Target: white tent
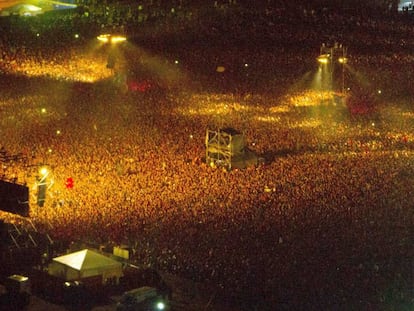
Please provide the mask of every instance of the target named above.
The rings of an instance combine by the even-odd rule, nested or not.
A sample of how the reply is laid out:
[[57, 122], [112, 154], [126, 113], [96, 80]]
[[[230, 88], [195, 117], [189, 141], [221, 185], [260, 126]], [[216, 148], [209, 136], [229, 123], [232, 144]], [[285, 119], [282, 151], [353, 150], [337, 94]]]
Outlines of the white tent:
[[49, 264], [48, 270], [51, 275], [62, 278], [66, 281], [82, 280], [83, 279], [93, 277], [102, 277], [102, 284], [105, 284], [109, 281], [118, 283], [123, 274], [122, 269], [122, 264], [119, 262], [106, 256], [88, 249], [84, 249], [73, 253], [54, 258], [51, 264]]

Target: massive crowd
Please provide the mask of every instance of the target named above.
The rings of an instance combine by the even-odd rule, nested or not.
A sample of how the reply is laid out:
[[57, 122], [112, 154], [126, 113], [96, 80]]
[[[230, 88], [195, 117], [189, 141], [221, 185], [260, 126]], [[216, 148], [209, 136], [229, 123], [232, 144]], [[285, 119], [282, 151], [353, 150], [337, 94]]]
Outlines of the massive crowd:
[[[177, 77], [191, 74], [213, 78], [210, 86], [194, 91], [192, 83], [170, 92], [158, 89], [142, 94], [138, 92], [118, 92], [117, 85], [84, 83], [110, 78], [114, 73], [105, 66], [105, 57], [94, 58], [90, 51], [82, 51], [78, 44], [63, 51], [23, 48], [11, 50], [6, 36], [0, 42], [2, 53], [0, 68], [7, 74], [27, 74], [28, 80], [7, 76], [0, 81], [10, 87], [2, 94], [0, 103], [2, 146], [8, 153], [21, 155], [21, 160], [2, 162], [1, 175], [31, 187], [31, 219], [40, 229], [49, 232], [54, 240], [83, 240], [105, 245], [127, 244], [133, 247], [133, 261], [198, 280], [219, 284], [228, 295], [243, 295], [298, 307], [341, 309], [363, 307], [372, 310], [383, 304], [412, 305], [412, 232], [414, 199], [411, 194], [413, 170], [413, 114], [410, 104], [407, 66], [412, 63], [412, 56], [394, 48], [400, 38], [384, 37], [370, 35], [371, 45], [388, 46], [383, 40], [392, 40], [393, 54], [366, 51], [356, 56], [347, 71], [349, 82], [356, 79], [374, 91], [381, 89], [375, 114], [353, 116], [342, 101], [335, 102], [332, 95], [294, 84], [302, 70], [292, 69], [295, 65], [309, 67], [308, 53], [286, 58], [266, 49], [252, 56], [247, 51], [232, 49], [217, 54], [214, 47], [208, 50], [199, 47], [183, 52], [183, 66], [175, 68]], [[213, 168], [204, 162], [206, 130], [231, 127], [243, 132], [251, 149], [265, 160], [259, 166], [229, 170]], [[42, 208], [36, 205], [36, 179], [43, 164], [49, 169], [46, 203]], [[363, 30], [383, 32], [385, 26], [368, 19], [352, 22], [366, 24]], [[365, 49], [364, 32], [357, 32], [362, 40], [346, 38], [356, 53]], [[386, 29], [391, 33], [412, 31], [412, 27], [396, 21]], [[305, 37], [316, 39], [317, 33], [304, 26], [308, 33], [296, 32], [298, 43]], [[340, 17], [324, 16], [328, 23], [343, 27]], [[229, 86], [229, 93], [211, 91], [214, 86]], [[212, 63], [237, 70], [220, 73]], [[10, 221], [18, 221], [13, 215], [2, 215]], [[73, 187], [67, 187], [68, 177], [74, 181]], [[264, 84], [268, 92], [256, 92]], [[381, 60], [381, 68], [374, 64], [372, 60]], [[397, 89], [399, 98], [389, 94]], [[253, 27], [249, 36], [258, 35]], [[275, 39], [280, 33], [270, 33]], [[241, 84], [244, 89], [232, 88]]]

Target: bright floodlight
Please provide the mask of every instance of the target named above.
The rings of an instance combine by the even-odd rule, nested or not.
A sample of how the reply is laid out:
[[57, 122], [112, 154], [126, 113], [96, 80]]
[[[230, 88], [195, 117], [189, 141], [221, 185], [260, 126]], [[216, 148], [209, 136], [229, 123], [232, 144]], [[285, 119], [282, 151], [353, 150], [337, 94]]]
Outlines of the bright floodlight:
[[324, 54], [320, 55], [317, 59], [318, 61], [319, 62], [323, 64], [327, 64], [329, 61], [330, 55], [328, 54]]
[[164, 310], [165, 308], [165, 304], [162, 302], [158, 302], [156, 305], [157, 310]]
[[122, 36], [111, 36], [111, 43], [117, 43], [126, 41], [126, 37]]
[[347, 58], [345, 57], [341, 57], [338, 59], [339, 63], [343, 64], [347, 63]]
[[124, 36], [119, 35], [103, 34], [102, 34], [97, 37], [97, 39], [100, 41], [104, 43], [112, 43], [114, 44], [126, 41], [128, 39]]
[[24, 15], [31, 15], [33, 13], [41, 13], [42, 9], [42, 8], [39, 7], [34, 5], [28, 4], [27, 3], [24, 7], [26, 8], [27, 12], [24, 13]]
[[43, 177], [48, 175], [48, 171], [47, 167], [43, 167], [40, 169], [40, 173]]
[[107, 43], [109, 42], [110, 35], [108, 34], [101, 34], [103, 35], [99, 35], [97, 38], [98, 40], [102, 42]]

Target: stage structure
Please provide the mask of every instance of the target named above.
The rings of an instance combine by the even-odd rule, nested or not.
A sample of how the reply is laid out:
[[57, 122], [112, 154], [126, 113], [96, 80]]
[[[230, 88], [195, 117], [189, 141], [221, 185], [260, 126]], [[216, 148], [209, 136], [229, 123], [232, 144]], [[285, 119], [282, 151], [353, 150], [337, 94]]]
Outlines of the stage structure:
[[53, 182], [49, 175], [50, 175], [50, 171], [47, 166], [42, 166], [39, 171], [40, 175], [41, 176], [37, 176], [37, 180], [36, 184], [37, 188], [37, 204], [39, 207], [43, 207], [45, 203], [46, 199], [46, 193], [48, 189], [52, 186]]
[[[320, 48], [320, 54], [317, 59], [320, 65], [320, 69], [322, 72], [323, 87], [330, 91], [340, 91], [344, 94], [345, 88], [345, 65], [347, 62], [347, 48], [341, 44], [336, 43], [332, 46], [327, 45], [323, 43]], [[339, 88], [338, 84], [339, 79], [341, 84]]]
[[206, 163], [211, 166], [223, 167], [227, 169], [238, 168], [242, 169], [252, 165], [258, 165], [258, 158], [255, 153], [247, 148], [244, 135], [237, 131], [231, 128], [225, 128], [227, 129], [211, 130], [206, 130]]

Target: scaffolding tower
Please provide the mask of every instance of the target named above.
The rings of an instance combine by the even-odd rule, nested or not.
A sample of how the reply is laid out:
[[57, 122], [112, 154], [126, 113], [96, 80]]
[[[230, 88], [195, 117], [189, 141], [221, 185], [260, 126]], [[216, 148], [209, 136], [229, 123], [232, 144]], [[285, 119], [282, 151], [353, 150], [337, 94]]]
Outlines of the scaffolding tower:
[[318, 60], [321, 66], [325, 66], [329, 76], [329, 89], [333, 91], [335, 85], [334, 80], [338, 78], [337, 72], [341, 72], [341, 92], [344, 93], [345, 91], [345, 65], [347, 61], [347, 49], [344, 45], [337, 43], [331, 46], [323, 43], [320, 48], [320, 53], [318, 57]]
[[225, 128], [227, 129], [211, 130], [206, 130], [206, 163], [211, 166], [219, 167], [223, 167], [229, 170], [233, 168], [239, 168], [241, 169], [251, 165], [258, 165], [258, 158], [256, 154], [247, 147], [245, 138], [243, 134], [231, 128]]

